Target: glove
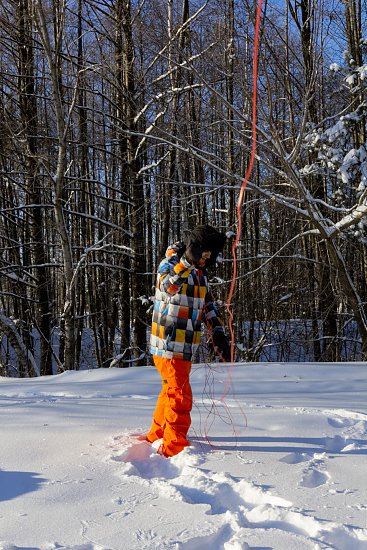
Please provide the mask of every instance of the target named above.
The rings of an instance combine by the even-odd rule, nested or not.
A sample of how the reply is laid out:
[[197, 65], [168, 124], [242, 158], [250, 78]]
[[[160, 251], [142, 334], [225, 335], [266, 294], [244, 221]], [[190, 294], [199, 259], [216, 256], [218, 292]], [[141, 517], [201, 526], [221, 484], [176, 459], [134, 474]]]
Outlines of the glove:
[[218, 330], [213, 332], [212, 339], [213, 339], [214, 349], [217, 354], [223, 362], [227, 362], [231, 361], [231, 349], [230, 345], [229, 340], [226, 335], [222, 330]]
[[185, 254], [185, 258], [193, 265], [198, 264], [201, 258], [202, 254], [202, 250], [200, 245], [196, 243], [189, 243], [189, 244], [186, 249]]

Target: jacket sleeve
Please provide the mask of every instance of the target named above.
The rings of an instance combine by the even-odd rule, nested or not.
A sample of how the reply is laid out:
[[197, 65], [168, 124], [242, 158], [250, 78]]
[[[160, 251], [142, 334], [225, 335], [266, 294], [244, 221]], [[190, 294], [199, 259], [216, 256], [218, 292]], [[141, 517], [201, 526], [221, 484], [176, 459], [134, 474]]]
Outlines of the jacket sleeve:
[[205, 297], [204, 314], [204, 321], [210, 333], [213, 333], [219, 331], [225, 332], [224, 327], [223, 321], [215, 304], [213, 300], [212, 296], [210, 292], [208, 292]]
[[180, 291], [183, 285], [186, 281], [194, 268], [183, 256], [180, 260], [177, 255], [173, 255], [162, 261], [158, 269], [158, 275], [159, 287], [161, 291], [173, 295]]

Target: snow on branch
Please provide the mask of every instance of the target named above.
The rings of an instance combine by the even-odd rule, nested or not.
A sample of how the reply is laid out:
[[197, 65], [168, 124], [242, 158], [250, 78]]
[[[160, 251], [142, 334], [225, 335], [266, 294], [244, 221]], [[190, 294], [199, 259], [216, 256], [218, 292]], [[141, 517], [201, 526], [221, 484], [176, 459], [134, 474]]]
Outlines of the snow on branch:
[[206, 7], [208, 3], [208, 0], [206, 0], [202, 6], [190, 17], [180, 26], [172, 37], [164, 46], [158, 53], [147, 68], [146, 71], [147, 72], [155, 65], [156, 61], [162, 57], [162, 56], [175, 40], [183, 33]]
[[91, 253], [100, 251], [105, 250], [112, 247], [112, 248], [124, 251], [127, 254], [132, 256], [134, 254], [133, 250], [129, 247], [122, 245], [118, 245], [113, 243], [109, 243], [101, 244], [109, 235], [109, 233], [99, 241], [93, 245], [85, 249], [84, 253], [81, 256], [74, 270], [73, 276], [71, 280], [70, 287], [70, 291], [74, 286], [78, 275], [82, 266], [86, 261], [88, 257]]
[[340, 232], [359, 222], [363, 218], [367, 215], [367, 205], [366, 204], [362, 205], [358, 205], [353, 211], [338, 222], [334, 224], [329, 233], [329, 237], [333, 236], [336, 232]]

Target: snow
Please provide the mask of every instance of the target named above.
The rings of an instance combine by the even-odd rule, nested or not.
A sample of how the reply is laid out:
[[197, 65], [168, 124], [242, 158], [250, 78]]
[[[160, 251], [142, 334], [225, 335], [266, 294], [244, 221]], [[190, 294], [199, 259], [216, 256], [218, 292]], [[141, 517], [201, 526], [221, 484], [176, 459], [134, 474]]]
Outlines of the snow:
[[360, 79], [363, 80], [367, 79], [367, 64], [365, 64], [358, 68], [358, 72], [360, 73]]
[[341, 69], [340, 65], [336, 63], [332, 63], [330, 66], [330, 70], [333, 72], [339, 72]]
[[352, 166], [360, 164], [359, 163], [359, 155], [357, 150], [353, 148], [346, 154], [343, 160], [343, 162], [338, 171], [341, 176], [342, 182], [344, 183], [348, 183], [350, 174], [349, 173]]
[[357, 74], [349, 74], [345, 79], [348, 85], [353, 86], [355, 85], [357, 76], [355, 75]]
[[192, 376], [194, 399], [190, 437], [192, 445], [176, 457], [166, 459], [154, 453], [152, 447], [130, 435], [145, 432], [149, 426], [160, 384], [154, 367], [113, 368], [68, 372], [52, 377], [25, 379], [0, 378], [1, 439], [0, 484], [0, 550], [135, 550], [139, 549], [228, 550], [300, 550], [317, 549], [358, 550], [367, 549], [367, 364], [256, 363], [235, 364], [229, 375], [236, 393], [221, 394], [228, 381], [228, 365], [194, 365]]

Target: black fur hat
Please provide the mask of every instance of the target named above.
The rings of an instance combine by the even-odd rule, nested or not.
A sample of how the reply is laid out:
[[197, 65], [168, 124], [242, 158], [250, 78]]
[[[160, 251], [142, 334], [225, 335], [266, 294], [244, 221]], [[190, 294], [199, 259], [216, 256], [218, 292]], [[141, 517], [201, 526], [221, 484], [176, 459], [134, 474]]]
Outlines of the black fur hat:
[[223, 251], [226, 239], [226, 235], [220, 232], [210, 225], [201, 225], [196, 227], [195, 227], [187, 237], [185, 242], [187, 246], [193, 245], [199, 246], [202, 252], [207, 251], [211, 251], [212, 253], [211, 257], [206, 262], [207, 266], [215, 264], [218, 254]]

